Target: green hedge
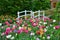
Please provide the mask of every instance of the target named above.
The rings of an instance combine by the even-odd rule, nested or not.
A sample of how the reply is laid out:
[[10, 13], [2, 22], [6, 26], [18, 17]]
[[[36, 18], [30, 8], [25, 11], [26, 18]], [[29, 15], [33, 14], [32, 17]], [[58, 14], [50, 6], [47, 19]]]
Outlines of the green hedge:
[[45, 10], [50, 8], [50, 1], [48, 0], [0, 0], [0, 15], [3, 14], [14, 14], [14, 16], [17, 12], [17, 11], [30, 10], [34, 10], [32, 11], [39, 10]]

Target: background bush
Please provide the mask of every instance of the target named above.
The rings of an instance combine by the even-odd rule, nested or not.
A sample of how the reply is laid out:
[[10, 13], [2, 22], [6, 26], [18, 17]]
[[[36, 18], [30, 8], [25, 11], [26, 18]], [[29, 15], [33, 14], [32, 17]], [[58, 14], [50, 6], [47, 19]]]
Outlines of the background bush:
[[45, 10], [50, 8], [50, 1], [48, 0], [0, 0], [0, 15], [3, 14], [7, 14], [11, 15], [9, 14], [16, 15], [17, 11], [30, 10], [34, 10], [32, 11], [39, 10]]

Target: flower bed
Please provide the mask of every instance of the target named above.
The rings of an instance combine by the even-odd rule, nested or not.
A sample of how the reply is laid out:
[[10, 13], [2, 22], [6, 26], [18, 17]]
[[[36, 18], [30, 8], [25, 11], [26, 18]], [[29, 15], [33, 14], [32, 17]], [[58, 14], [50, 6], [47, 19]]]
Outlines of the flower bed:
[[24, 20], [22, 18], [20, 19], [12, 20], [14, 19], [5, 20], [5, 21], [0, 23], [0, 40], [59, 40], [60, 38], [60, 25], [59, 25], [56, 23], [57, 21], [53, 19], [47, 18], [49, 17], [44, 17], [44, 20], [45, 21], [41, 20], [43, 17], [41, 19], [36, 18], [32, 19], [34, 18], [30, 18], [28, 21], [28, 19]]

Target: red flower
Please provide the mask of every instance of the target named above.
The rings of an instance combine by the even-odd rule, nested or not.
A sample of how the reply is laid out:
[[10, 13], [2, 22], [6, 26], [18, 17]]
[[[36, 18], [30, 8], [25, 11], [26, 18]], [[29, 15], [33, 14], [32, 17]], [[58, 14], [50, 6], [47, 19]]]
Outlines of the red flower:
[[39, 30], [35, 32], [37, 33], [35, 34], [38, 34], [39, 36], [40, 32]]
[[22, 24], [23, 20], [21, 19], [20, 18], [19, 23]]
[[28, 24], [26, 23], [24, 23], [24, 26], [28, 26]]
[[12, 23], [12, 20], [8, 21], [11, 23]]

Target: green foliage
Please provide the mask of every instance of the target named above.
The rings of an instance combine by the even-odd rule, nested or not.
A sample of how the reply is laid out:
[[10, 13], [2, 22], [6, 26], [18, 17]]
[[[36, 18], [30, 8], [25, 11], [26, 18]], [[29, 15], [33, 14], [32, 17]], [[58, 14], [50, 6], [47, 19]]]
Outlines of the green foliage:
[[0, 14], [14, 14], [14, 16], [17, 12], [17, 11], [30, 10], [34, 10], [32, 11], [39, 10], [44, 10], [50, 8], [50, 1], [46, 0], [0, 0]]
[[58, 2], [56, 8], [55, 18], [59, 21], [57, 22], [60, 22], [60, 2]]

